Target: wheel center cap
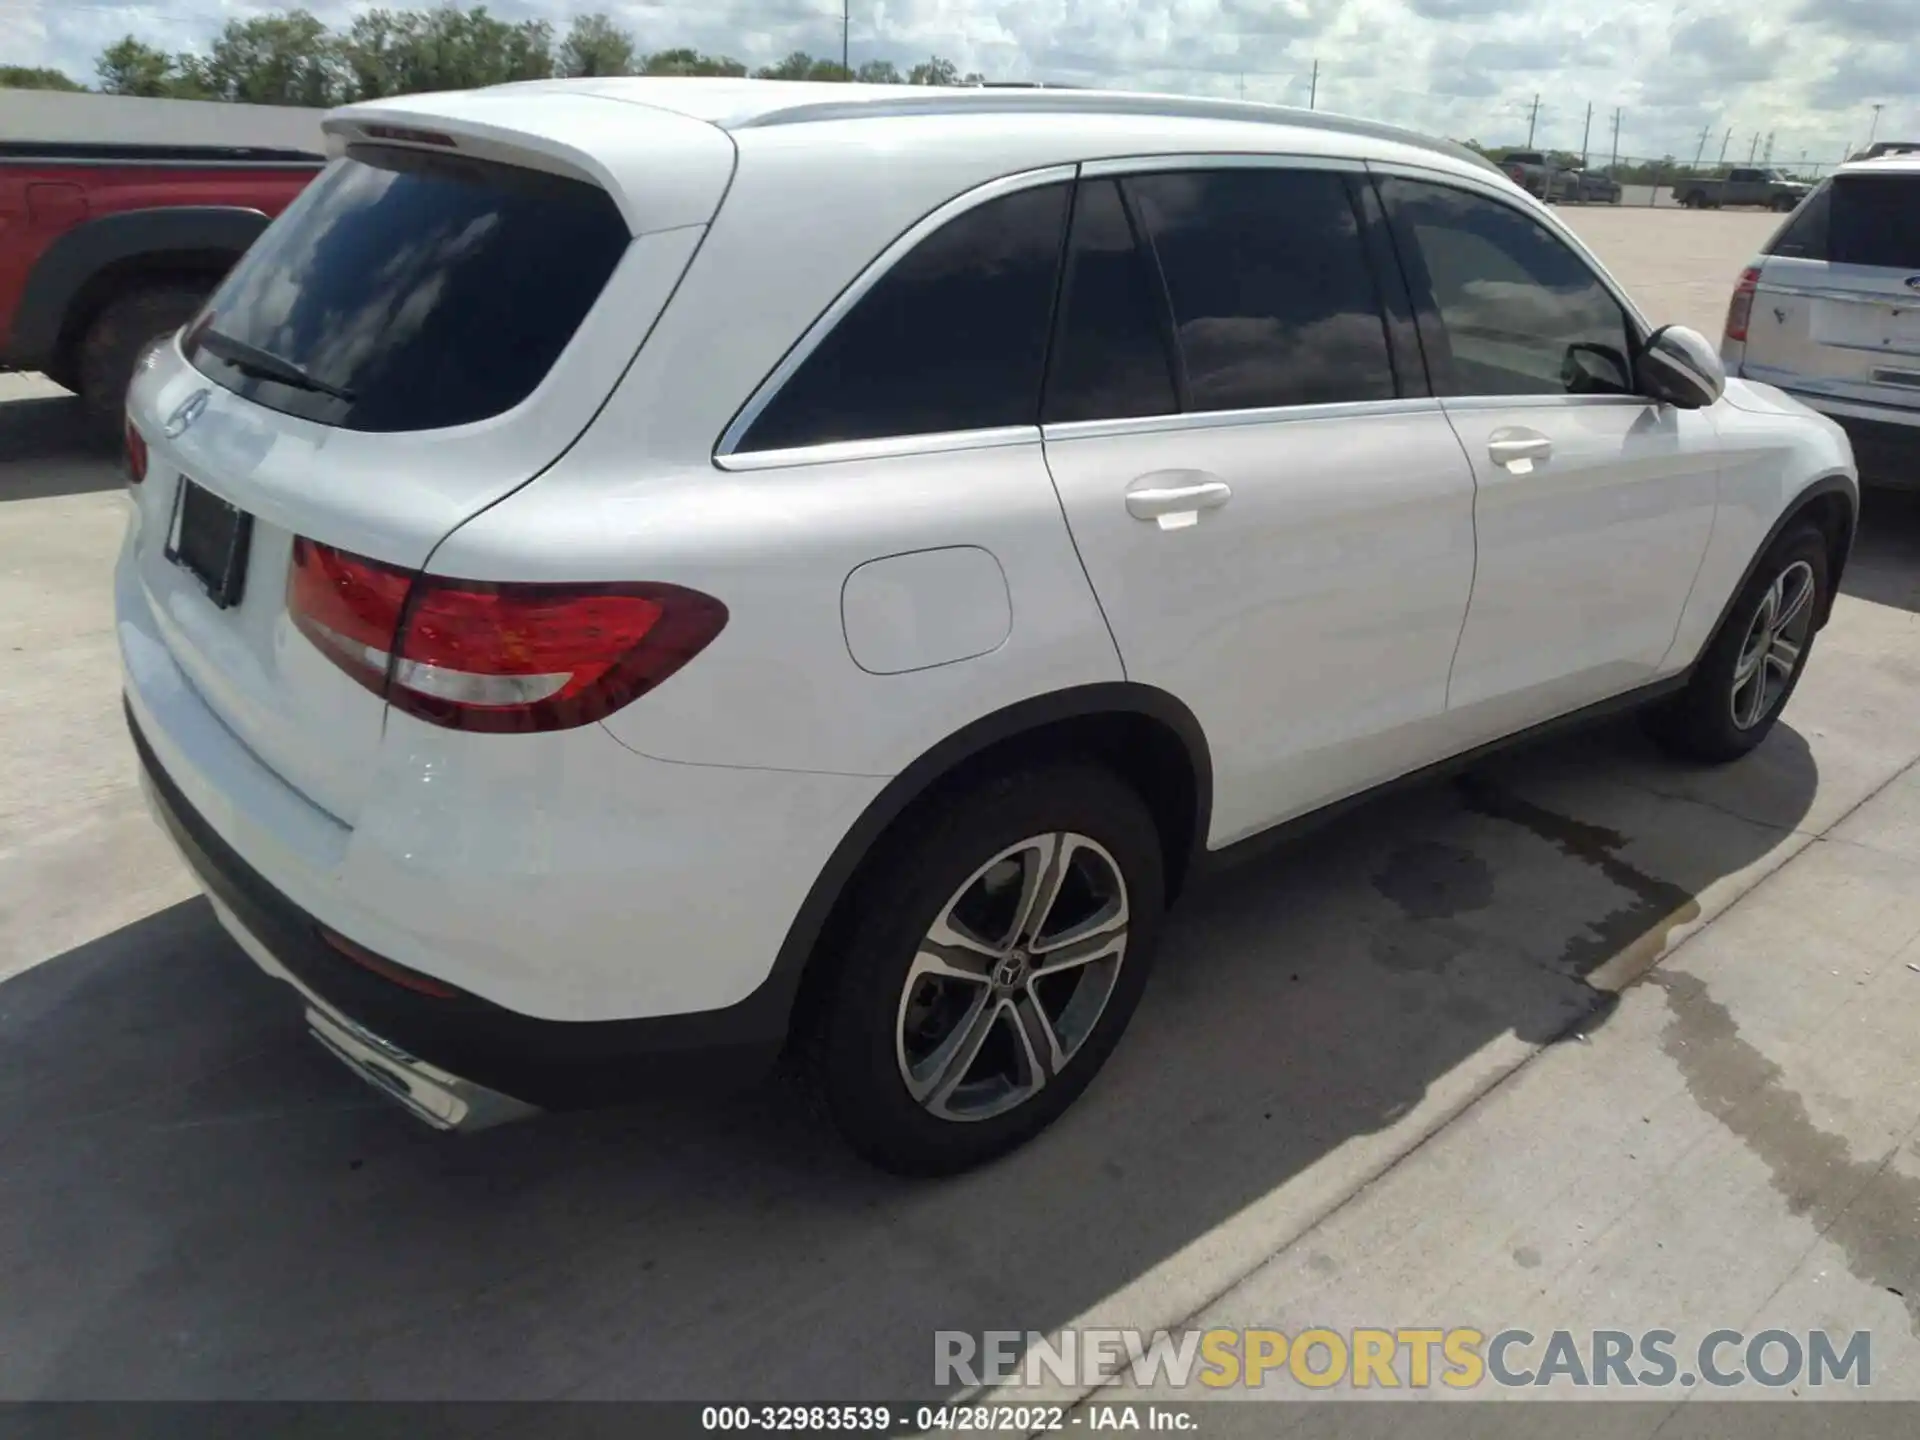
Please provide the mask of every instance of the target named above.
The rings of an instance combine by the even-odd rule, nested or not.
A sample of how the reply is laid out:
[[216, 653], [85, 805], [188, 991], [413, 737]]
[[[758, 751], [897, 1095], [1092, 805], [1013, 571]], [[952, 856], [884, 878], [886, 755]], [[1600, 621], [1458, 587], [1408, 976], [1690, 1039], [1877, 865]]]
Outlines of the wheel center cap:
[[996, 965], [992, 978], [994, 986], [1003, 993], [1021, 988], [1029, 977], [1032, 966], [1031, 959], [1027, 952], [1016, 948]]

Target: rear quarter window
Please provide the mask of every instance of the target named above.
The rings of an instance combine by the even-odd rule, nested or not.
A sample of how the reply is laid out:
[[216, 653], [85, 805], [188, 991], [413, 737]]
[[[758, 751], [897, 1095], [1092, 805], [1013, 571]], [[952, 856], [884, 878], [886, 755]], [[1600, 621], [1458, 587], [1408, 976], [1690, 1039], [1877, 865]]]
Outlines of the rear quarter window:
[[1763, 249], [1764, 254], [1806, 259], [1826, 260], [1828, 255], [1832, 181], [1828, 180], [1817, 186]]
[[[592, 184], [514, 166], [393, 147], [353, 146], [345, 158], [316, 180], [243, 258], [186, 335], [188, 359], [208, 377], [266, 407], [346, 429], [380, 432], [431, 430], [483, 421], [518, 405], [542, 381], [594, 304], [632, 238], [613, 198]], [[297, 369], [315, 382], [310, 388], [245, 359], [242, 346]]]

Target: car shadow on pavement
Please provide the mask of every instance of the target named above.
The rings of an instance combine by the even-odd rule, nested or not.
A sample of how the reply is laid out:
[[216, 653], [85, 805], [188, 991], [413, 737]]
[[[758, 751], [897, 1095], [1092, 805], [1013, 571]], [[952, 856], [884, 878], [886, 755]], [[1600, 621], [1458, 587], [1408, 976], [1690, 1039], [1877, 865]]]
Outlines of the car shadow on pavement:
[[1920, 614], [1920, 490], [1904, 491], [1869, 489], [1863, 492], [1860, 530], [1841, 582], [1842, 593]]
[[1526, 1050], [1605, 1021], [1607, 1000], [1581, 978], [1610, 955], [1684, 920], [1701, 889], [1769, 855], [1807, 811], [1818, 775], [1806, 742], [1783, 724], [1754, 757], [1709, 776], [1661, 758], [1629, 723], [1561, 740], [1367, 807], [1199, 886], [1169, 924], [1158, 972], [1129, 1036], [1081, 1103], [1039, 1141], [996, 1165], [943, 1183], [897, 1181], [851, 1159], [783, 1083], [445, 1137], [419, 1128], [308, 1041], [292, 996], [246, 961], [199, 900], [174, 905], [0, 985], [1, 1397], [705, 1397], [830, 1400], [931, 1397], [934, 1329], [1049, 1329], [1108, 1301], [1132, 1320], [1169, 1324], [1169, 1288], [1234, 1279], [1418, 1136], [1388, 1133], [1438, 1096], [1462, 1103]]
[[20, 398], [0, 402], [0, 501], [89, 493], [124, 486], [126, 480], [109, 444], [89, 433], [83, 406], [77, 397], [61, 395]]

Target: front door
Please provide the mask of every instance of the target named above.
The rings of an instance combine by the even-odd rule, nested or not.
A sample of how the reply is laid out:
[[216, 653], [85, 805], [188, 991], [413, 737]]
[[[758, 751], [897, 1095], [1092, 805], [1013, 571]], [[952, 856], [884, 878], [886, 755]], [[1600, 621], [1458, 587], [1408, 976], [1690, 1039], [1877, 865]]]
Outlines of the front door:
[[1411, 286], [1435, 385], [1475, 473], [1478, 562], [1472, 600], [1452, 672], [1448, 698], [1461, 749], [1647, 684], [1666, 655], [1712, 529], [1720, 459], [1709, 416], [1645, 400], [1634, 393], [1631, 358], [1638, 342], [1624, 308], [1585, 259], [1534, 215], [1493, 196], [1414, 179], [1385, 177], [1379, 182]]
[[1447, 673], [1468, 601], [1473, 572], [1472, 475], [1440, 404], [1428, 396], [1409, 327], [1396, 326], [1361, 221], [1364, 179], [1335, 169], [1273, 168], [1235, 160], [1080, 182], [1069, 268], [1045, 405], [1045, 452], [1074, 537], [1130, 678], [1167, 690], [1189, 705], [1207, 733], [1214, 773], [1212, 844], [1218, 846], [1440, 757]]

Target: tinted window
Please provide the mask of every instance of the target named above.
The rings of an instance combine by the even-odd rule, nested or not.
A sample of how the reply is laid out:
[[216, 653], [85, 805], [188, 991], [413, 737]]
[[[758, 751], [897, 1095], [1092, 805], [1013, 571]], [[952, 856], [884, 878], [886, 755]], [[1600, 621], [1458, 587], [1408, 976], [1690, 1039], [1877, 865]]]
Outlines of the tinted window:
[[[612, 199], [596, 186], [515, 167], [401, 149], [353, 146], [349, 157], [317, 179], [236, 266], [190, 334], [189, 359], [212, 379], [268, 407], [357, 431], [432, 430], [487, 419], [519, 403], [543, 379], [596, 300], [630, 241], [628, 229]], [[292, 386], [234, 363], [237, 349], [194, 340], [204, 326], [293, 365], [350, 400]]]
[[1829, 257], [1834, 263], [1892, 268], [1920, 272], [1920, 174], [1842, 175], [1834, 179], [1831, 206]]
[[1776, 234], [1762, 253], [1792, 257], [1825, 260], [1828, 254], [1831, 201], [1831, 181], [1823, 181]]
[[1430, 298], [1430, 323], [1422, 329], [1437, 392], [1453, 396], [1631, 392], [1631, 341], [1625, 314], [1586, 262], [1551, 232], [1515, 208], [1465, 192], [1418, 182], [1388, 179], [1380, 182], [1411, 285]]
[[1190, 409], [1203, 411], [1376, 400], [1395, 396], [1381, 307], [1344, 179], [1335, 172], [1225, 169], [1141, 176], [1126, 181], [1126, 191], [1151, 239], [1170, 299]]
[[1068, 186], [1050, 185], [991, 200], [956, 218], [923, 241], [882, 276], [791, 376], [752, 425], [739, 448], [744, 451], [1037, 423], [1042, 373], [1062, 242]]
[[1047, 389], [1045, 418], [1052, 422], [1166, 414], [1178, 409], [1155, 276], [1146, 255], [1138, 247], [1115, 181], [1083, 182], [1075, 199], [1060, 322]]

